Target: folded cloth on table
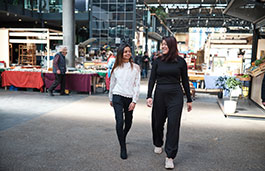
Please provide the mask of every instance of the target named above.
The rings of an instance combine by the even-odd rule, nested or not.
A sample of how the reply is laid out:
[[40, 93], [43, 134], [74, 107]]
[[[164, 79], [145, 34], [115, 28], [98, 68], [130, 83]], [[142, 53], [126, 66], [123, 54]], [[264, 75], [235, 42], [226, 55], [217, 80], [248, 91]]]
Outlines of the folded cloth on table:
[[214, 76], [204, 75], [205, 87], [205, 89], [219, 89], [218, 85], [217, 87], [216, 84], [216, 80], [217, 80], [219, 76]]

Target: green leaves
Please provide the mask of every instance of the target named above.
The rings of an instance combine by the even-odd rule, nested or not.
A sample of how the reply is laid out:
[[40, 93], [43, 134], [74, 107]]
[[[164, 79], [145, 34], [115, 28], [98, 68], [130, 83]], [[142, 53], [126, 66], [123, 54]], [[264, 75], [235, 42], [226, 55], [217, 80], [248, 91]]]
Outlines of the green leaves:
[[229, 89], [234, 89], [238, 86], [241, 86], [243, 84], [241, 82], [234, 77], [231, 77], [227, 79], [226, 84]]

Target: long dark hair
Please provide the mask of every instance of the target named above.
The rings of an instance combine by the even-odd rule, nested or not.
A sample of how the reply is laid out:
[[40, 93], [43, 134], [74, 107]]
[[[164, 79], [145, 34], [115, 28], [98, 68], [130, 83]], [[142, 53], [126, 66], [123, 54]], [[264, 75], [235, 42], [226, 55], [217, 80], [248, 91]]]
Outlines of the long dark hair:
[[[112, 70], [111, 73], [112, 74], [115, 69], [116, 68], [120, 66], [123, 66], [123, 56], [124, 50], [127, 46], [128, 47], [131, 49], [129, 45], [128, 44], [124, 44], [120, 46], [117, 51], [117, 56]], [[131, 64], [131, 68], [133, 68], [133, 63], [132, 56], [129, 60], [130, 64]]]
[[163, 40], [165, 40], [169, 49], [169, 52], [167, 54], [163, 54], [163, 55], [161, 59], [163, 61], [169, 62], [167, 61], [176, 62], [178, 61], [178, 55], [177, 42], [175, 38], [176, 37], [171, 36], [169, 37], [163, 37], [162, 41]]

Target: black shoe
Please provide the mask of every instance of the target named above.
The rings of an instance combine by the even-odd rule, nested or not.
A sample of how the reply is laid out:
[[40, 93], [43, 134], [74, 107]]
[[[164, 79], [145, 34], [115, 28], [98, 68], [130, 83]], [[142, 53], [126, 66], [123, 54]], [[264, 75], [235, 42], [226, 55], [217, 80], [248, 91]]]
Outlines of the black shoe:
[[54, 96], [54, 95], [52, 91], [48, 90], [49, 96]]
[[70, 95], [65, 93], [64, 93], [60, 93], [61, 96]]
[[126, 147], [123, 147], [122, 146], [120, 155], [121, 159], [125, 160], [126, 158], [127, 160], [127, 152]]

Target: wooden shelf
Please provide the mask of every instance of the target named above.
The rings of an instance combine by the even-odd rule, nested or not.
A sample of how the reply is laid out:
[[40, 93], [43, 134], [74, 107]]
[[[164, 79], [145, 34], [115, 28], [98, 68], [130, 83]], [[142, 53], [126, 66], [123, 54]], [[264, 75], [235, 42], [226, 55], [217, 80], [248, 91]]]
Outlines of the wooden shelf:
[[19, 51], [18, 64], [27, 64], [36, 65], [36, 46], [34, 45], [19, 45]]

